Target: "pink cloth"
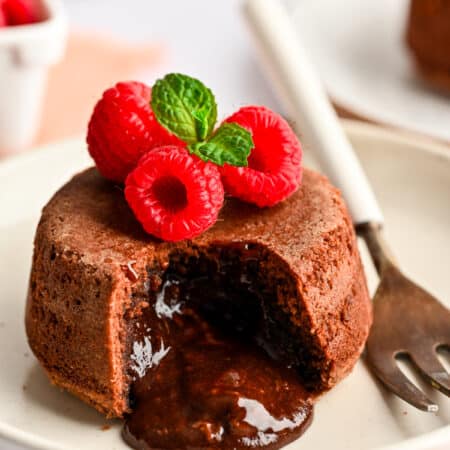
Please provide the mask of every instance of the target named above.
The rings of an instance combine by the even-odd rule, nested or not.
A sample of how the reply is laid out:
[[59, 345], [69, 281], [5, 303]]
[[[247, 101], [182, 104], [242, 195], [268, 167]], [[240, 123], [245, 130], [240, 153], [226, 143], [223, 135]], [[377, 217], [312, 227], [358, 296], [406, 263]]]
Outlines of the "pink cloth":
[[35, 145], [39, 145], [71, 136], [85, 133], [88, 121], [95, 104], [105, 89], [120, 81], [134, 78], [135, 74], [143, 71], [161, 62], [163, 53], [161, 47], [156, 45], [131, 45], [109, 37], [88, 33], [72, 33], [69, 37], [66, 55], [63, 61], [51, 69], [47, 91], [44, 103], [41, 128], [36, 139]]

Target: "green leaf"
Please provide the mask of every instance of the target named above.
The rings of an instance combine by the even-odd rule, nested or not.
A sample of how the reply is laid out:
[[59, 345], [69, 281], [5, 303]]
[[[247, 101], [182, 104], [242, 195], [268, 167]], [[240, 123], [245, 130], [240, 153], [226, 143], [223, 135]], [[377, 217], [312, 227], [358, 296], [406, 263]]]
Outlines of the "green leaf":
[[248, 160], [251, 150], [254, 146], [251, 134], [246, 129], [235, 123], [223, 123], [216, 131], [207, 142], [192, 143], [188, 147], [189, 151], [195, 154], [204, 161], [209, 161], [221, 166], [225, 163], [236, 166], [248, 166]]
[[210, 136], [214, 128], [217, 117], [217, 107], [214, 96], [209, 88], [204, 85], [198, 80], [182, 74], [168, 74], [164, 78], [157, 81], [152, 89], [151, 107], [159, 123], [167, 129], [185, 142], [189, 144], [205, 140]]

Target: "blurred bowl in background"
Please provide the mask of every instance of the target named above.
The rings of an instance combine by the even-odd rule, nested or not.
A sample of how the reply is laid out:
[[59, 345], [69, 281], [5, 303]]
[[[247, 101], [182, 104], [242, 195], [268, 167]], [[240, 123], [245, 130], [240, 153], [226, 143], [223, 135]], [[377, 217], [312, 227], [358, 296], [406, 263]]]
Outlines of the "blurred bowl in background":
[[39, 22], [25, 25], [4, 27], [0, 28], [0, 157], [16, 153], [30, 146], [39, 128], [42, 102], [46, 86], [48, 71], [51, 65], [62, 59], [65, 50], [67, 35], [67, 20], [61, 0], [40, 0], [40, 8], [42, 12], [42, 18]]

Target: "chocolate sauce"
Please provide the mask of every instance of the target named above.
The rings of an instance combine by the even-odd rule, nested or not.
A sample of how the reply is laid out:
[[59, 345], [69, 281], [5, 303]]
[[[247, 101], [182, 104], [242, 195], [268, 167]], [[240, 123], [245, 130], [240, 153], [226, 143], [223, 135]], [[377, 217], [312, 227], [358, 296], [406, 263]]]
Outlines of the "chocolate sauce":
[[132, 388], [133, 412], [127, 419], [123, 434], [126, 441], [135, 449], [240, 449], [255, 448], [278, 449], [299, 437], [310, 424], [312, 417], [312, 403], [295, 370], [269, 356], [261, 346], [264, 315], [259, 298], [247, 276], [237, 273], [231, 277], [232, 264], [224, 270], [205, 270], [206, 275], [188, 274], [184, 276], [168, 271], [161, 290], [157, 295], [153, 303], [135, 325], [131, 372], [135, 381]]

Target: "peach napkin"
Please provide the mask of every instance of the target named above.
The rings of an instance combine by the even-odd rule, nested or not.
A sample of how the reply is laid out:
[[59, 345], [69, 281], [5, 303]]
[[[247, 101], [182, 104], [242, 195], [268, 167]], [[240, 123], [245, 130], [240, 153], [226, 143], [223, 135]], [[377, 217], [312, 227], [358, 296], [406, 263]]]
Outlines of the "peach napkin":
[[48, 87], [44, 103], [41, 128], [36, 140], [35, 144], [41, 144], [71, 136], [85, 133], [86, 128], [92, 109], [104, 90], [118, 81], [132, 79], [137, 75], [161, 62], [163, 53], [160, 46], [152, 45], [133, 45], [102, 35], [86, 33], [72, 33], [69, 37], [65, 59], [50, 71]]

